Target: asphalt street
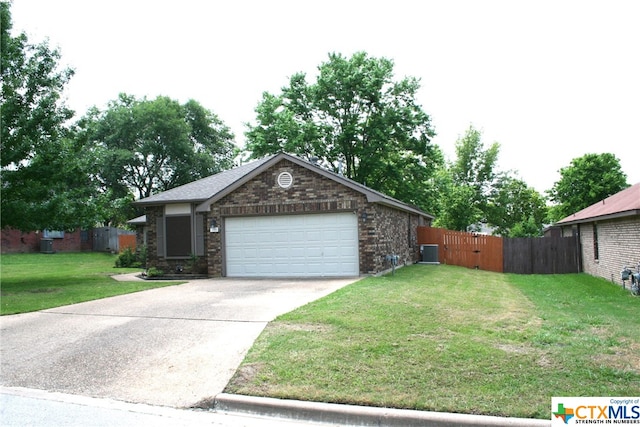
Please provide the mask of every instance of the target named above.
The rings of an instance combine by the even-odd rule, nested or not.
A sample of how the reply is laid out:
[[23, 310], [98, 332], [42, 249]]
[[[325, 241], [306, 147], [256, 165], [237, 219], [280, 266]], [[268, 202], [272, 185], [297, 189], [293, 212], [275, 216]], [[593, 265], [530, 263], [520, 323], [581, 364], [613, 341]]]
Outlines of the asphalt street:
[[[129, 403], [107, 399], [101, 399], [30, 389], [0, 387], [0, 424], [4, 427], [45, 426], [66, 427], [121, 427], [142, 426], [165, 427], [202, 427], [206, 426], [225, 427], [299, 427], [319, 424], [309, 422], [231, 413], [180, 409], [142, 404]], [[323, 424], [328, 427], [333, 424]]]

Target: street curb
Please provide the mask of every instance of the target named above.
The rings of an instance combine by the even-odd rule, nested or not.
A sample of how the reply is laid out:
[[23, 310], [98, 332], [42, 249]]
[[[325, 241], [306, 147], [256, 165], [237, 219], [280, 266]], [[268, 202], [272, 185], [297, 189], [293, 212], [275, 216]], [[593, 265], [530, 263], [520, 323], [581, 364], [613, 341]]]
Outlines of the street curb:
[[511, 426], [516, 427], [547, 427], [551, 425], [551, 421], [535, 419], [511, 418], [463, 414], [371, 407], [314, 402], [247, 396], [222, 393], [215, 397], [213, 409], [218, 412], [240, 413], [301, 421], [359, 426], [420, 427], [486, 426], [495, 427]]

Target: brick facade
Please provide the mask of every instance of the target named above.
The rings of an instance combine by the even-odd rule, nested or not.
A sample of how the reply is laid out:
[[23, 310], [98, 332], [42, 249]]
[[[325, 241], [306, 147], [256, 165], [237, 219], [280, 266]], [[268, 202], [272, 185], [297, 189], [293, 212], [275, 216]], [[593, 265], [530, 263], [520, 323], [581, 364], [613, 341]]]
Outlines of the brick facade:
[[[1, 253], [34, 253], [41, 252], [41, 242], [44, 237], [43, 232], [31, 232], [25, 233], [18, 230], [10, 229], [3, 229], [1, 232]], [[52, 239], [53, 252], [71, 252], [88, 251], [92, 250], [92, 233], [88, 231], [75, 230], [70, 232], [65, 232], [64, 237]]]
[[[205, 262], [208, 276], [217, 277], [224, 275], [224, 250], [223, 246], [225, 219], [231, 217], [265, 215], [287, 215], [338, 212], [353, 212], [358, 218], [359, 264], [360, 274], [377, 274], [392, 267], [386, 255], [399, 254], [399, 264], [409, 264], [419, 261], [419, 248], [417, 242], [417, 225], [427, 225], [424, 217], [377, 203], [370, 203], [364, 194], [303, 166], [285, 159], [270, 167], [211, 204], [209, 211], [201, 217], [205, 222], [205, 255], [199, 262]], [[149, 265], [171, 270], [176, 262], [157, 255], [157, 219], [163, 213], [164, 206], [147, 207], [147, 240]], [[293, 178], [292, 186], [282, 189], [276, 182], [281, 172], [289, 172]], [[213, 218], [220, 227], [219, 232], [208, 232], [208, 225]]]
[[[598, 223], [579, 223], [580, 242], [582, 247], [583, 271], [591, 275], [602, 277], [615, 283], [622, 285], [620, 271], [626, 266], [635, 268], [640, 261], [640, 217], [632, 217], [596, 222]], [[597, 257], [595, 251], [594, 224], [596, 224], [597, 242]]]

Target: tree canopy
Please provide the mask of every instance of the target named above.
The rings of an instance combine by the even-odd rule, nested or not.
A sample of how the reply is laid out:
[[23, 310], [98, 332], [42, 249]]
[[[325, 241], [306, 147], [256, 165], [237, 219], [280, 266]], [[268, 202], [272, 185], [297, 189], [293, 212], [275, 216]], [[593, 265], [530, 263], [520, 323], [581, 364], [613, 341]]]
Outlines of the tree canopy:
[[547, 221], [548, 210], [546, 204], [546, 200], [542, 195], [519, 178], [503, 173], [498, 176], [486, 207], [487, 224], [495, 228], [494, 234], [510, 237], [536, 237], [542, 235], [543, 224]]
[[438, 226], [462, 231], [466, 231], [471, 225], [487, 221], [487, 201], [492, 190], [496, 176], [496, 164], [499, 152], [499, 144], [495, 143], [486, 149], [481, 139], [481, 132], [471, 125], [455, 143], [456, 158], [441, 172], [440, 187], [440, 195], [441, 201], [439, 213], [436, 223]]
[[59, 67], [60, 51], [49, 48], [47, 42], [31, 44], [24, 32], [14, 37], [11, 33], [12, 23], [9, 3], [0, 1], [0, 52], [0, 64], [2, 79], [2, 92], [0, 96], [0, 137], [2, 177], [2, 208], [1, 225], [26, 231], [44, 229], [66, 229], [84, 225], [93, 225], [101, 215], [99, 206], [89, 202], [95, 195], [95, 188], [89, 178], [88, 164], [78, 153], [84, 152], [84, 147], [77, 145], [66, 122], [73, 117], [73, 111], [66, 107], [62, 99], [62, 93], [73, 73], [72, 69]]
[[166, 190], [227, 169], [233, 165], [234, 151], [234, 136], [228, 127], [212, 112], [207, 110], [194, 100], [182, 104], [165, 96], [160, 96], [152, 100], [136, 98], [122, 93], [116, 100], [112, 101], [103, 112], [94, 107], [79, 122], [83, 138], [95, 147], [96, 156], [99, 160], [99, 178], [104, 188], [112, 191], [114, 197], [125, 197], [131, 192], [138, 198], [148, 197], [154, 193]]
[[455, 146], [456, 158], [438, 173], [439, 208], [435, 223], [437, 226], [462, 231], [468, 231], [475, 226], [485, 224], [494, 229], [493, 234], [514, 237], [537, 236], [541, 235], [544, 222], [548, 218], [545, 198], [519, 178], [515, 177], [513, 172], [503, 172], [498, 170], [497, 165], [500, 145], [495, 142], [486, 148], [482, 140], [482, 133], [471, 125], [462, 137], [457, 140]]
[[[46, 43], [31, 44], [24, 33], [12, 37], [10, 3], [0, 0], [0, 62], [2, 79], [0, 136], [2, 183], [2, 225], [27, 231], [45, 229], [68, 229], [112, 222], [121, 223], [133, 215], [130, 202], [230, 168], [237, 153], [233, 134], [218, 116], [193, 100], [181, 103], [164, 95], [149, 100], [122, 93], [103, 110], [93, 107], [78, 122], [70, 123], [75, 113], [64, 104], [62, 94], [74, 71], [60, 66], [61, 53]], [[533, 235], [540, 229], [544, 199], [522, 181], [496, 170], [499, 145], [482, 146], [481, 133], [471, 126], [456, 143], [456, 160], [446, 165], [440, 148], [431, 141], [435, 134], [430, 117], [415, 100], [421, 84], [415, 77], [395, 78], [393, 60], [370, 57], [361, 51], [348, 58], [334, 52], [320, 65], [314, 82], [308, 82], [305, 73], [294, 73], [279, 94], [264, 93], [256, 108], [256, 124], [247, 124], [247, 152], [255, 158], [284, 151], [318, 162], [321, 166], [436, 215], [437, 225], [465, 231], [469, 226], [483, 221], [510, 235]], [[609, 154], [584, 156], [561, 170], [562, 178], [549, 193], [556, 204], [556, 216], [565, 216], [618, 191], [628, 184], [617, 159]]]
[[428, 181], [433, 175], [437, 166], [444, 161], [440, 149], [430, 142], [435, 134], [429, 117], [415, 99], [420, 82], [411, 76], [398, 81], [393, 81], [393, 62], [387, 59], [369, 57], [365, 52], [358, 52], [348, 59], [339, 54], [330, 54], [328, 60], [320, 65], [315, 83], [308, 83], [304, 73], [295, 73], [279, 95], [264, 93], [256, 109], [258, 123], [248, 126], [246, 148], [254, 158], [283, 151], [293, 153], [309, 160], [317, 159], [323, 166], [365, 185], [428, 210], [432, 201]]
[[560, 169], [561, 178], [553, 186], [549, 193], [550, 200], [556, 203], [552, 210], [553, 219], [557, 221], [604, 199], [628, 187], [626, 174], [622, 171], [619, 159], [610, 153], [595, 154], [591, 153], [572, 160], [569, 166]]

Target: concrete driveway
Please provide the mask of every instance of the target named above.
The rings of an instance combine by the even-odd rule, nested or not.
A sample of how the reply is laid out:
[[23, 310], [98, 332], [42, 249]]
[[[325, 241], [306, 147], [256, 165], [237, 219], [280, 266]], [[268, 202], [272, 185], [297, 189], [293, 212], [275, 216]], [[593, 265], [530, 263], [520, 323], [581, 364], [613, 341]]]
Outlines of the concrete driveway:
[[359, 279], [353, 278], [314, 280], [261, 280], [215, 279], [194, 281], [183, 285], [167, 287], [31, 313], [1, 317], [0, 375], [2, 386], [23, 387], [172, 407], [187, 407], [221, 392], [255, 340], [269, 321], [277, 316], [328, 294]]

